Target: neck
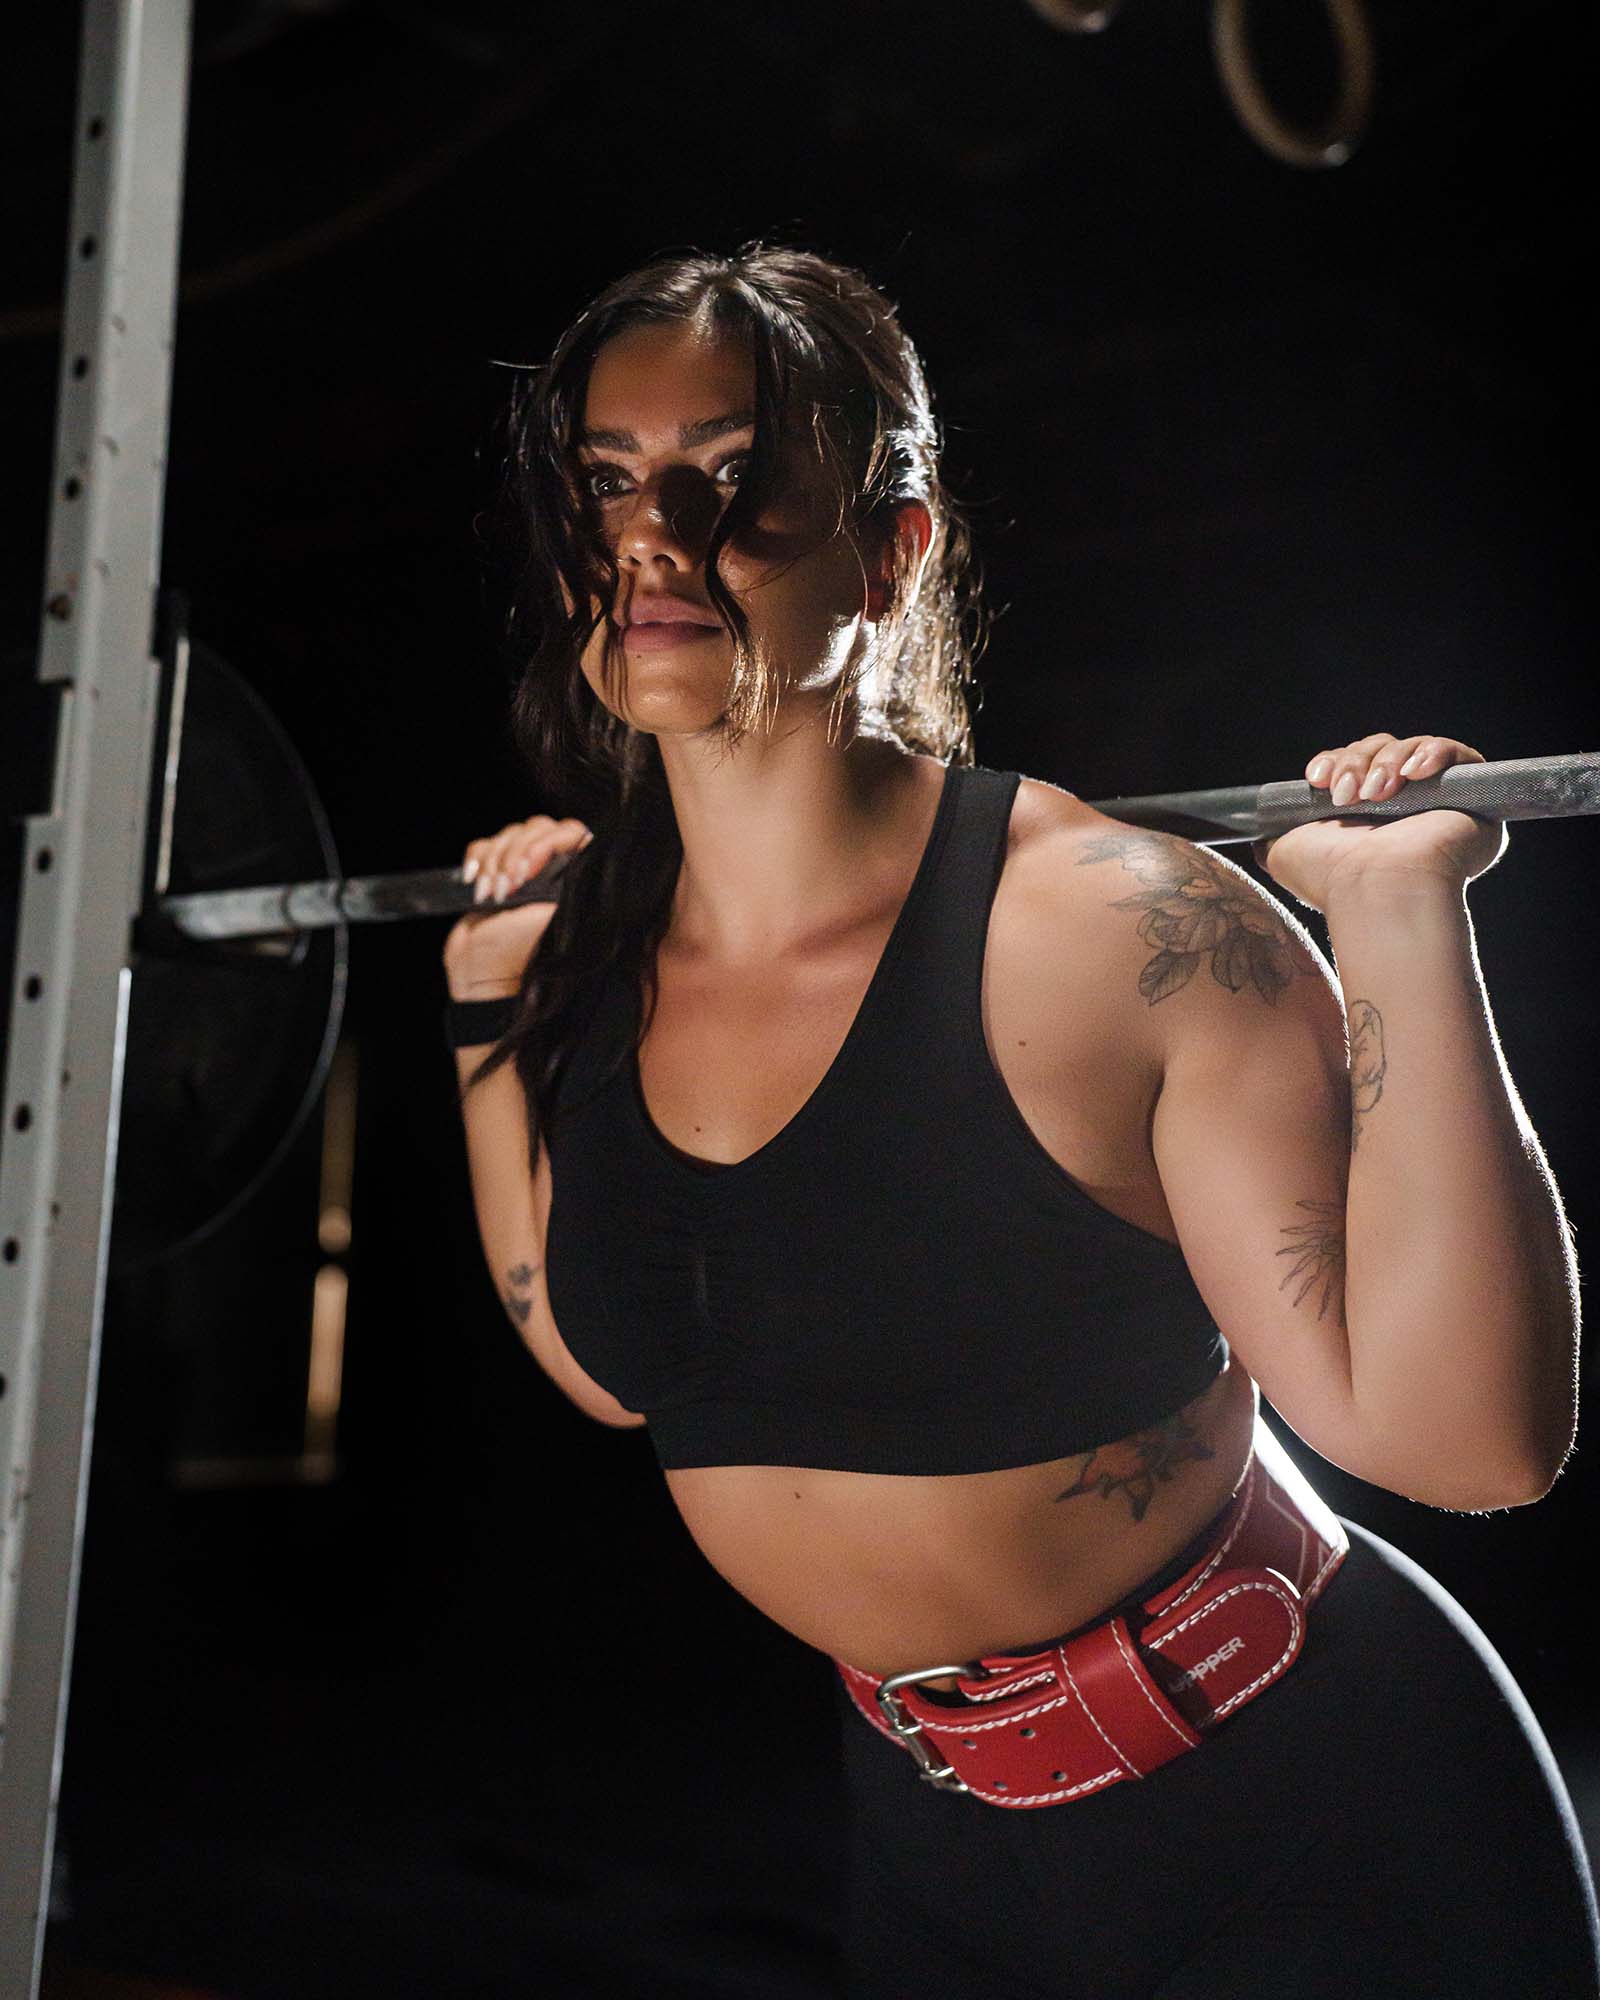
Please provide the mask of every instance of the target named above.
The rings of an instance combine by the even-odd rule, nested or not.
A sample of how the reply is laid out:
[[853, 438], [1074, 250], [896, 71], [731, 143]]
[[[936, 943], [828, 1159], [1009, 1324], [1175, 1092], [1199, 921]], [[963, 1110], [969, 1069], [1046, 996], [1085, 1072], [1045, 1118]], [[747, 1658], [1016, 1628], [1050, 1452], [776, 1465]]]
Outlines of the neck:
[[878, 737], [852, 735], [850, 718], [838, 741], [828, 743], [824, 709], [812, 717], [781, 713], [771, 734], [753, 730], [732, 753], [713, 737], [661, 737], [659, 746], [684, 849], [669, 929], [673, 947], [734, 965], [767, 961], [873, 914], [885, 901], [902, 897], [928, 827], [927, 762]]

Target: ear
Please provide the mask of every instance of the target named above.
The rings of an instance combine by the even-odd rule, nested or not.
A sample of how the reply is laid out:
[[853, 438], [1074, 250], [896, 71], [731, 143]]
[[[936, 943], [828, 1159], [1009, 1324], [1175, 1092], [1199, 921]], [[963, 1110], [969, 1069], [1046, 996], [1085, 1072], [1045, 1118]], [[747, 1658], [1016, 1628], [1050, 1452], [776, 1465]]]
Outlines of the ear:
[[868, 574], [868, 589], [865, 617], [873, 623], [886, 616], [892, 599], [894, 580], [894, 557], [897, 543], [901, 551], [900, 560], [913, 572], [918, 571], [931, 545], [933, 526], [928, 506], [918, 500], [908, 500], [899, 504], [894, 511], [892, 530], [882, 540]]

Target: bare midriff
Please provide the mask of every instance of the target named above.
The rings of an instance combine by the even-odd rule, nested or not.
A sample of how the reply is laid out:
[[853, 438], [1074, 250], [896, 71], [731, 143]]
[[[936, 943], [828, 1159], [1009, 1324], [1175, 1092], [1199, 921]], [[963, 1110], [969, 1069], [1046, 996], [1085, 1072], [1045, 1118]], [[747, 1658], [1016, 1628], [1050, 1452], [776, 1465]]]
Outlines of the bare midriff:
[[970, 1475], [902, 1476], [762, 1465], [691, 1468], [667, 1472], [668, 1489], [700, 1550], [730, 1585], [800, 1640], [877, 1675], [965, 1661], [1054, 1637], [1100, 1616], [1173, 1559], [1229, 1500], [1244, 1475], [1257, 1419], [1256, 1385], [1236, 1361], [1179, 1414], [1128, 1438], [1049, 1462]]
[[[696, 1545], [731, 1586], [800, 1640], [877, 1675], [967, 1660], [1051, 1638], [1097, 1618], [1172, 1560], [1224, 1506], [1244, 1477], [1257, 1421], [1257, 1386], [1236, 1360], [1195, 1400], [1144, 1430], [1041, 1463], [972, 1473], [905, 1476], [769, 1465], [695, 1467], [667, 1472], [668, 1488]], [[1012, 814], [1010, 847], [991, 913], [983, 976], [982, 1023], [992, 1061], [1024, 1120], [1067, 1178], [1112, 1214], [1175, 1246], [1179, 1242], [1151, 1151], [1150, 1122], [1160, 1076], [1141, 1028], [1146, 1003], [1109, 985], [1092, 952], [1072, 949], [1071, 926], [1041, 925], [1037, 881], [1075, 883], [1074, 849], [1039, 850], [1035, 834], [1067, 813], [1101, 825], [1098, 815], [1024, 780]], [[793, 973], [737, 978], [687, 962], [669, 938], [658, 961], [658, 1008], [639, 1053], [640, 1082], [655, 1126], [670, 1145], [703, 1160], [740, 1163], [794, 1115], [842, 1042], [885, 942], [933, 814], [941, 771], [920, 759], [921, 818], [883, 908], [832, 951]], [[1086, 1337], [1083, 1327], [1063, 1327], [1063, 1351]]]

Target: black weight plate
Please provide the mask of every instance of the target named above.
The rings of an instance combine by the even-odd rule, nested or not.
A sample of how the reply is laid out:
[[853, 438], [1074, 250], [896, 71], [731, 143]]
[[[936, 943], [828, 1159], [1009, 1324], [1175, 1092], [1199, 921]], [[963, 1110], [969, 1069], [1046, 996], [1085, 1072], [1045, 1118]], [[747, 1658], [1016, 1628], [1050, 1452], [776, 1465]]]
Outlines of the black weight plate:
[[[137, 954], [132, 978], [111, 1243], [111, 1267], [120, 1275], [152, 1264], [205, 1237], [236, 1213], [277, 1164], [319, 1099], [341, 1018], [348, 959], [347, 931], [343, 926], [280, 938], [190, 946], [179, 941]], [[218, 655], [199, 645], [190, 648], [171, 841], [171, 894], [338, 876], [339, 868], [327, 820], [304, 766], [280, 725], [250, 685]]]

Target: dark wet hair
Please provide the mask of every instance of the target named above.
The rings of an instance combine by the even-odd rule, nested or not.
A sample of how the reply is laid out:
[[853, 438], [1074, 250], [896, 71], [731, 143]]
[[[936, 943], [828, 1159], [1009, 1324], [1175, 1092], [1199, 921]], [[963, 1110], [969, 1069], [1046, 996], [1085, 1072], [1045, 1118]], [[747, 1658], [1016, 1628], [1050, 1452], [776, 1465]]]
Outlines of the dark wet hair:
[[[505, 417], [505, 477], [490, 533], [505, 566], [507, 642], [520, 671], [511, 718], [545, 812], [582, 819], [597, 837], [568, 864], [556, 913], [524, 972], [517, 1022], [473, 1076], [473, 1082], [513, 1059], [527, 1091], [534, 1142], [552, 1113], [566, 1062], [608, 973], [616, 969], [642, 993], [641, 1036], [654, 1006], [654, 953], [666, 929], [682, 850], [657, 742], [618, 719], [596, 698], [578, 663], [601, 621], [606, 624], [605, 686], [617, 687], [622, 669], [620, 636], [610, 617], [622, 579], [575, 458], [590, 372], [601, 346], [624, 330], [651, 323], [690, 323], [749, 341], [755, 368], [754, 442], [746, 470], [710, 536], [705, 563], [707, 595], [735, 640], [728, 698], [719, 728], [730, 748], [775, 713], [776, 681], [717, 565], [722, 550], [755, 522], [778, 488], [784, 440], [810, 439], [841, 531], [890, 564], [891, 610], [836, 699], [830, 729], [854, 701], [860, 728], [948, 762], [971, 763], [972, 672], [986, 630], [967, 526], [939, 477], [940, 437], [920, 360], [887, 299], [859, 272], [807, 251], [753, 243], [726, 258], [697, 252], [660, 256], [606, 288], [565, 331], [546, 365], [520, 371]], [[929, 508], [934, 531], [925, 562], [893, 531], [896, 506], [914, 498]]]

